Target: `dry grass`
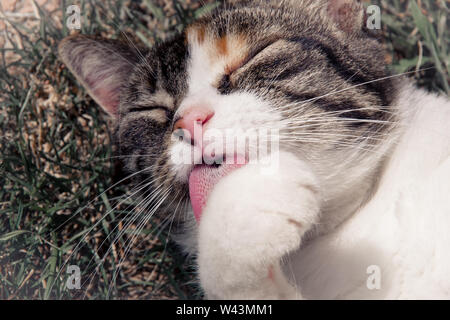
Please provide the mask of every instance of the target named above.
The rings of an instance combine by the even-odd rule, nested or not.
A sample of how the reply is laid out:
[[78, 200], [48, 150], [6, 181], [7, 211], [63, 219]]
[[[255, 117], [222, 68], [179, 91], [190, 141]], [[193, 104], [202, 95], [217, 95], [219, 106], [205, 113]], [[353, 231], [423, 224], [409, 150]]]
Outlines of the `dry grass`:
[[[198, 298], [201, 294], [193, 281], [194, 275], [190, 260], [182, 256], [170, 240], [170, 223], [161, 219], [153, 219], [136, 238], [128, 255], [126, 250], [137, 225], [131, 221], [128, 214], [139, 210], [128, 196], [131, 192], [125, 184], [119, 183], [120, 169], [112, 155], [108, 120], [59, 61], [55, 49], [58, 42], [69, 33], [63, 23], [65, 2], [51, 0], [27, 1], [2, 1], [0, 24], [1, 61], [0, 66], [0, 187], [0, 299], [107, 299]], [[447, 16], [449, 12], [446, 1], [395, 1], [377, 1], [383, 8], [383, 25], [389, 59], [396, 73], [412, 71], [419, 84], [432, 90], [449, 93], [449, 41]], [[97, 1], [78, 1], [83, 12], [82, 33], [100, 35], [111, 38], [121, 38], [124, 32], [136, 42], [149, 46], [178, 32], [187, 24], [217, 5], [214, 1], [187, 0]], [[66, 290], [66, 265], [78, 265], [82, 271], [82, 290]]]
[[[136, 228], [136, 222], [128, 223], [132, 214], [140, 211], [129, 197], [130, 191], [124, 183], [108, 190], [118, 179], [119, 170], [112, 155], [108, 119], [77, 84], [55, 55], [58, 42], [69, 33], [62, 23], [65, 14], [55, 1], [42, 1], [28, 8], [32, 1], [19, 1], [9, 11], [3, 8], [2, 91], [7, 93], [1, 99], [0, 181], [3, 187], [0, 191], [0, 298], [56, 298], [61, 299], [84, 298], [94, 299], [113, 298], [141, 299], [160, 298], [194, 298], [199, 294], [192, 282], [193, 276], [190, 261], [180, 255], [168, 236], [170, 226], [161, 219], [154, 219], [133, 239]], [[150, 46], [177, 32], [203, 10], [199, 1], [188, 1], [181, 3], [170, 1], [94, 1], [84, 3], [81, 11], [85, 13], [82, 32], [118, 38], [127, 33], [132, 40]], [[65, 286], [67, 265], [78, 265], [82, 271], [82, 290], [67, 290]]]

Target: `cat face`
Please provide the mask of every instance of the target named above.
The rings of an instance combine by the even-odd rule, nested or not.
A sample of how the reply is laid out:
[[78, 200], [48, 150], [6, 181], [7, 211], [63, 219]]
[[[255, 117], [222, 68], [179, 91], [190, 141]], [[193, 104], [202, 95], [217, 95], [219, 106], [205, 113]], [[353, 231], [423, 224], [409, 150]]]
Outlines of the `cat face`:
[[[324, 185], [332, 185], [345, 176], [352, 177], [351, 169], [373, 155], [372, 150], [380, 144], [381, 138], [391, 127], [392, 114], [388, 110], [394, 99], [394, 84], [391, 80], [377, 81], [387, 76], [382, 45], [364, 29], [364, 14], [361, 6], [349, 0], [317, 1], [304, 0], [282, 5], [272, 1], [249, 3], [239, 6], [226, 6], [193, 24], [177, 37], [147, 51], [116, 42], [80, 36], [69, 37], [59, 47], [61, 57], [97, 102], [116, 118], [116, 138], [127, 169], [138, 177], [140, 181], [152, 181], [151, 187], [172, 187], [174, 197], [188, 200], [189, 178], [197, 164], [201, 162], [207, 141], [205, 132], [227, 132], [224, 136], [239, 136], [242, 132], [271, 130], [275, 132], [268, 140], [277, 139], [279, 149], [292, 153], [307, 160], [322, 178]], [[242, 157], [247, 162], [249, 150], [259, 149], [259, 144], [250, 145], [243, 151], [230, 153], [215, 150], [210, 156], [224, 160]], [[176, 155], [189, 154], [190, 161], [176, 161]], [[203, 130], [200, 139], [192, 134], [197, 125]], [[191, 133], [189, 140], [179, 138], [180, 129], [184, 138]], [[201, 150], [196, 156], [192, 151], [197, 148]]]

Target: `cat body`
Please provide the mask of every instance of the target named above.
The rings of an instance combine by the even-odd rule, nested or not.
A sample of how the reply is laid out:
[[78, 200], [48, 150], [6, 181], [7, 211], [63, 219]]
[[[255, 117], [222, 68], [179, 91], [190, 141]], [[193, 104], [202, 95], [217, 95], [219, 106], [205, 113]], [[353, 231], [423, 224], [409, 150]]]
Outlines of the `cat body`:
[[[243, 270], [244, 261], [234, 268], [225, 262], [214, 266], [215, 270], [232, 269], [229, 274], [222, 271], [218, 274], [223, 283], [216, 278], [208, 280], [218, 291], [217, 297], [235, 298], [348, 299], [449, 299], [450, 282], [448, 275], [450, 268], [449, 244], [450, 208], [450, 143], [448, 125], [450, 118], [450, 102], [445, 98], [436, 96], [415, 88], [406, 82], [399, 96], [398, 104], [402, 114], [397, 133], [392, 135], [393, 147], [380, 173], [377, 189], [367, 202], [350, 217], [332, 231], [318, 232], [303, 241], [298, 249], [283, 248], [290, 253], [281, 260], [282, 270], [275, 278], [279, 286], [267, 285], [266, 292], [261, 290], [264, 279], [256, 280], [260, 285], [245, 282], [252, 276]], [[206, 236], [199, 241], [209, 244], [214, 239], [221, 244], [214, 243], [214, 248], [222, 248], [217, 252], [213, 252], [206, 259], [220, 260], [235, 257], [240, 244], [230, 243], [230, 239], [243, 237], [249, 225], [255, 226], [257, 221], [263, 219], [261, 212], [261, 198], [251, 194], [254, 210], [245, 211], [247, 216], [253, 214], [255, 218], [242, 224], [243, 230], [236, 230], [238, 217], [231, 216], [229, 211], [223, 213], [214, 226], [221, 229], [219, 238], [210, 233], [212, 225], [204, 225]], [[278, 238], [280, 232], [287, 231], [289, 227], [273, 219], [266, 223], [271, 235], [262, 233], [265, 229], [259, 230], [258, 235], [264, 234], [264, 239]], [[219, 205], [226, 193], [233, 199], [240, 197], [238, 193], [230, 195], [230, 187], [225, 180], [216, 187], [217, 197], [211, 196]], [[247, 246], [242, 256], [252, 258], [252, 262], [266, 259], [271, 255]], [[269, 189], [270, 197], [289, 198], [286, 194], [280, 194], [280, 188], [265, 177], [265, 192]], [[233, 183], [252, 184], [243, 172], [236, 172]], [[223, 234], [226, 219], [232, 219], [234, 235], [230, 237]], [[239, 288], [239, 284], [232, 285], [229, 292], [225, 292], [226, 284], [237, 280], [255, 291]], [[212, 216], [217, 213], [212, 204], [204, 214]], [[292, 200], [298, 197], [298, 190], [290, 188]], [[286, 274], [292, 287], [286, 284], [280, 274]], [[244, 244], [257, 243], [256, 239], [244, 239]], [[299, 240], [293, 235], [291, 239], [293, 247]], [[256, 186], [262, 181], [253, 178]], [[257, 267], [250, 262], [249, 270]], [[252, 257], [250, 250], [259, 252]], [[283, 239], [284, 246], [290, 241]], [[238, 273], [246, 279], [239, 279]], [[299, 177], [299, 181], [304, 182], [303, 177]], [[259, 262], [264, 266], [268, 262]], [[224, 253], [227, 247], [230, 252]]]
[[[136, 178], [135, 185], [143, 186], [142, 197], [151, 212], [160, 211], [176, 216], [183, 230], [178, 242], [197, 257], [199, 281], [208, 299], [361, 299], [448, 298], [450, 294], [449, 266], [450, 224], [450, 137], [447, 125], [450, 120], [450, 104], [448, 99], [423, 92], [399, 77], [390, 75], [385, 68], [383, 47], [375, 36], [364, 28], [364, 12], [359, 4], [350, 0], [304, 1], [251, 1], [235, 6], [227, 6], [189, 26], [183, 34], [146, 52], [124, 44], [81, 36], [68, 37], [58, 48], [62, 59], [97, 102], [116, 119], [117, 142], [127, 170]], [[251, 152], [262, 147], [251, 140], [246, 150], [207, 150], [214, 141], [206, 132], [227, 132], [234, 138], [252, 129], [260, 132], [270, 130], [271, 151], [252, 162]], [[217, 166], [206, 162], [208, 157], [223, 160]], [[267, 164], [275, 161], [275, 170], [267, 170]], [[179, 161], [186, 153], [190, 161]]]
[[[411, 86], [407, 86], [401, 91], [399, 104], [402, 115], [399, 137], [383, 169], [377, 190], [370, 200], [350, 218], [334, 230], [305, 244], [302, 249], [291, 255], [289, 264], [295, 279], [304, 296], [309, 298], [332, 299], [448, 299], [450, 294], [450, 281], [448, 275], [450, 268], [450, 258], [448, 249], [450, 218], [450, 143], [448, 125], [450, 118], [450, 105], [447, 99], [428, 94]], [[373, 288], [370, 284], [372, 272], [380, 272], [377, 287]]]

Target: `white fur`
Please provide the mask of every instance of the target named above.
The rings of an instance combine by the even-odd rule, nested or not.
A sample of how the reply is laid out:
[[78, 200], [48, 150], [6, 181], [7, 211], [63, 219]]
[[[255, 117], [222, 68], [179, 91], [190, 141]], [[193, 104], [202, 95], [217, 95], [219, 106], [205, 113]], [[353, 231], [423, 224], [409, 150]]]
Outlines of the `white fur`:
[[[294, 271], [293, 276], [306, 298], [339, 299], [437, 299], [450, 297], [450, 237], [449, 233], [450, 229], [450, 102], [446, 99], [430, 95], [408, 86], [402, 94], [399, 107], [403, 114], [402, 125], [403, 135], [382, 175], [382, 179], [377, 192], [369, 202], [342, 225], [328, 234], [309, 242], [300, 250], [292, 254], [289, 264]], [[381, 269], [381, 290], [369, 290], [366, 285], [369, 275], [365, 272], [370, 265], [378, 265]]]
[[[195, 234], [198, 253], [199, 278], [208, 298], [289, 299], [429, 299], [450, 298], [450, 102], [445, 98], [432, 95], [406, 85], [397, 104], [401, 117], [397, 133], [386, 145], [395, 145], [390, 150], [388, 160], [380, 174], [380, 181], [376, 192], [366, 204], [355, 213], [338, 213], [346, 220], [338, 219], [316, 236], [303, 237], [314, 225], [328, 222], [326, 217], [320, 216], [320, 192], [324, 192], [310, 167], [294, 154], [283, 152], [280, 156], [280, 170], [277, 175], [267, 176], [261, 175], [257, 165], [249, 165], [236, 171], [218, 183], [210, 196]], [[268, 111], [270, 107], [258, 98], [244, 93], [220, 97], [211, 86], [215, 74], [207, 73], [221, 68], [209, 65], [201, 48], [193, 46], [191, 50], [193, 56], [190, 67], [190, 92], [181, 107], [197, 103], [207, 103], [213, 106], [216, 114], [207, 125], [218, 129], [235, 128], [241, 129], [270, 123], [276, 126], [278, 118]], [[370, 290], [366, 284], [370, 276], [367, 272], [369, 266], [377, 266], [381, 269], [380, 290]], [[192, 166], [174, 168], [182, 173], [179, 179], [184, 179]], [[346, 184], [338, 179], [333, 185]], [[362, 173], [366, 164], [360, 164]], [[173, 149], [184, 147], [177, 144]]]

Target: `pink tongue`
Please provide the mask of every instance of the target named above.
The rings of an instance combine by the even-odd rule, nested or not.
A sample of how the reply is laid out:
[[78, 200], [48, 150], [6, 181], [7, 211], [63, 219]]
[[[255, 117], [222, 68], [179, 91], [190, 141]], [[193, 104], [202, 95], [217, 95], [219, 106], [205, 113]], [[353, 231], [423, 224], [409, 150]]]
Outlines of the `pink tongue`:
[[214, 186], [218, 183], [220, 179], [224, 177], [233, 171], [243, 166], [242, 164], [235, 164], [229, 165], [225, 164], [217, 168], [211, 166], [203, 165], [195, 167], [191, 174], [189, 178], [189, 188], [191, 204], [193, 209], [196, 220], [199, 223], [203, 209], [206, 204], [207, 199]]

